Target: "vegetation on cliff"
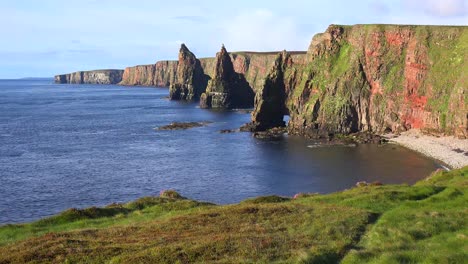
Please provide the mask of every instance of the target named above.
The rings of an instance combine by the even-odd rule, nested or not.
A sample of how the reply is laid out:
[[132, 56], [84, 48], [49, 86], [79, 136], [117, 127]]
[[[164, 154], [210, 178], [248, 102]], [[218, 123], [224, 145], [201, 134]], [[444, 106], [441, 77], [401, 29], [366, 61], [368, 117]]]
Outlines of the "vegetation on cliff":
[[464, 138], [468, 137], [467, 103], [466, 82], [468, 71], [466, 56], [468, 49], [467, 43], [468, 27], [444, 26], [359, 25], [353, 26], [331, 25], [325, 33], [315, 35], [308, 51], [305, 63], [293, 64], [285, 69], [284, 75], [291, 71], [299, 74], [290, 74], [284, 80], [284, 84], [295, 84], [287, 93], [287, 106], [290, 117], [290, 132], [302, 134], [339, 133], [367, 132], [380, 133], [387, 131], [398, 132], [413, 128], [433, 133], [444, 134], [452, 134]]
[[50, 262], [81, 263], [199, 263], [208, 262], [231, 263], [463, 263], [468, 256], [465, 249], [468, 230], [466, 204], [468, 197], [468, 167], [450, 172], [439, 171], [413, 186], [401, 185], [364, 185], [341, 192], [324, 195], [314, 194], [300, 194], [293, 198], [270, 196], [250, 199], [238, 204], [221, 206], [189, 200], [172, 191], [163, 192], [159, 197], [148, 197], [126, 204], [114, 204], [104, 208], [70, 209], [58, 215], [32, 223], [0, 227], [0, 263]]

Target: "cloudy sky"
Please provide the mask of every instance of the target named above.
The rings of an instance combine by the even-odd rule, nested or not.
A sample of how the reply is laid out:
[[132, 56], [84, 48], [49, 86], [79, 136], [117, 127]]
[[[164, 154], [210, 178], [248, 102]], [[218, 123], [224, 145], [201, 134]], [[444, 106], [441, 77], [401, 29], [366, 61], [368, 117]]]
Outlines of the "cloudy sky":
[[149, 64], [166, 59], [176, 59], [180, 43], [185, 43], [199, 57], [214, 56], [223, 42], [229, 51], [250, 50], [263, 51], [280, 50], [306, 50], [313, 35], [326, 29], [329, 24], [356, 24], [371, 23], [406, 24], [468, 25], [468, 0], [322, 0], [318, 1], [312, 0], [237, 0], [233, 1], [183, 0], [170, 1], [150, 0], [30, 0], [0, 1], [0, 78], [16, 78], [28, 76], [47, 77], [66, 72], [104, 68], [120, 68], [140, 64]]

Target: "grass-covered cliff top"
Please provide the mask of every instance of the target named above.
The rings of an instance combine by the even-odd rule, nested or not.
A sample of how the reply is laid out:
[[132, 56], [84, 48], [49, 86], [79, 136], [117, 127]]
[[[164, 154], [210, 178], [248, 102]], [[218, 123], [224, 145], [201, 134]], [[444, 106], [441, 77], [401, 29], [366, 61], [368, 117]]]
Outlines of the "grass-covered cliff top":
[[468, 167], [447, 173], [440, 171], [413, 186], [401, 185], [369, 185], [327, 195], [298, 195], [295, 199], [273, 196], [250, 199], [237, 204], [220, 206], [186, 199], [173, 192], [164, 192], [161, 197], [148, 197], [126, 204], [115, 204], [104, 208], [70, 209], [58, 215], [32, 223], [19, 225], [8, 225], [0, 227], [0, 263], [48, 262], [83, 263], [306, 263], [462, 263], [467, 259], [468, 232], [467, 181]]

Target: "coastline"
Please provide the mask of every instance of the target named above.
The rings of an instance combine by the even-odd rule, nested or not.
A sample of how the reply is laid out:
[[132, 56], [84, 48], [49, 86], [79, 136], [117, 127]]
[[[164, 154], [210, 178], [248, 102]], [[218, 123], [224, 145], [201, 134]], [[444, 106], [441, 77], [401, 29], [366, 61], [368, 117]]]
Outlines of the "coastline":
[[468, 140], [456, 138], [452, 136], [444, 136], [438, 137], [425, 135], [417, 130], [410, 130], [405, 132], [404, 132], [397, 136], [391, 135], [392, 134], [386, 135], [390, 142], [398, 144], [427, 156], [441, 161], [446, 164], [452, 169], [458, 169], [468, 165]]

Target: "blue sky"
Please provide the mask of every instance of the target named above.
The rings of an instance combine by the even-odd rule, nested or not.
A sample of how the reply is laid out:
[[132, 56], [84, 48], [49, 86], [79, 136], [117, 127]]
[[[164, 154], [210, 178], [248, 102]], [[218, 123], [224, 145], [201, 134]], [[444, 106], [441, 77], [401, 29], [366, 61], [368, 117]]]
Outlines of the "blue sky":
[[182, 0], [173, 1], [143, 0], [28, 0], [0, 0], [0, 69], [0, 78], [16, 78], [29, 76], [40, 77], [48, 77], [58, 73], [105, 68], [122, 68], [139, 64], [149, 64], [166, 59], [176, 59], [180, 43], [185, 43], [199, 57], [214, 56], [223, 42], [229, 51], [244, 50], [268, 51], [275, 50], [306, 50], [313, 35], [324, 31], [329, 24], [355, 24], [372, 23], [407, 24], [468, 25], [468, 0], [364, 0], [360, 1], [340, 0], [284, 0], [280, 1], [268, 0], [238, 0], [234, 1]]

